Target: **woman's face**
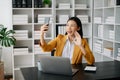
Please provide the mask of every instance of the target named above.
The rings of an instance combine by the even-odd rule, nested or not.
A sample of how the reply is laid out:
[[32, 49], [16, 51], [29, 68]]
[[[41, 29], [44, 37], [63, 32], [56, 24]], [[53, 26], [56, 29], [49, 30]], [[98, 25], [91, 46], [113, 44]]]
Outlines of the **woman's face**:
[[80, 29], [77, 25], [75, 21], [71, 20], [69, 20], [66, 25], [66, 31], [69, 37], [70, 36], [74, 36], [74, 32], [79, 30]]

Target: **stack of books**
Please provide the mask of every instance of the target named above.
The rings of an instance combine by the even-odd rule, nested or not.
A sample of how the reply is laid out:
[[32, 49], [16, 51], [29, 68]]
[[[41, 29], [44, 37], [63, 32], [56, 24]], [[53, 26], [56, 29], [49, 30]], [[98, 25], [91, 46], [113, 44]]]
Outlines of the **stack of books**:
[[115, 22], [115, 17], [114, 16], [110, 16], [105, 19], [105, 23], [110, 24], [114, 24]]
[[25, 15], [21, 14], [19, 15], [13, 15], [13, 24], [28, 24], [28, 15], [24, 14]]
[[34, 38], [36, 39], [40, 39], [40, 31], [36, 31], [38, 30], [34, 31]]
[[110, 7], [115, 6], [115, 0], [108, 0], [108, 6]]
[[66, 24], [68, 19], [69, 19], [69, 15], [59, 15], [59, 21], [58, 19], [59, 23], [61, 23]]
[[59, 3], [58, 6], [58, 8], [63, 9], [70, 9], [70, 3]]
[[40, 53], [42, 50], [39, 44], [35, 44], [34, 47], [35, 50], [35, 54], [40, 54]]
[[76, 15], [81, 21], [83, 23], [88, 23], [89, 22], [88, 15]]
[[100, 17], [95, 17], [94, 19], [94, 23], [100, 23], [98, 24], [102, 23], [102, 18]]
[[15, 55], [26, 54], [28, 54], [29, 53], [28, 48], [29, 47], [23, 46], [19, 47], [14, 47], [14, 49], [13, 50]]
[[15, 37], [17, 39], [28, 39], [28, 30], [15, 30], [14, 38]]
[[117, 60], [119, 60], [120, 62], [120, 48], [118, 48]]
[[98, 25], [98, 37], [103, 38], [103, 25]]
[[110, 39], [114, 39], [115, 35], [114, 37], [115, 33], [114, 30], [109, 30], [109, 37]]
[[113, 53], [113, 48], [109, 47], [105, 47], [107, 48], [104, 48], [104, 50], [103, 54], [109, 57], [112, 57]]
[[87, 7], [87, 5], [85, 4], [75, 4], [75, 8], [84, 9], [88, 8]]
[[58, 26], [58, 34], [65, 34], [66, 32], [65, 26]]
[[53, 21], [52, 15], [50, 14], [38, 14], [38, 23], [43, 24], [45, 23], [45, 19], [46, 17], [50, 17], [50, 19], [49, 23], [52, 23]]
[[101, 40], [97, 40], [94, 44], [94, 48], [95, 50], [94, 51], [98, 53], [102, 53], [102, 41]]

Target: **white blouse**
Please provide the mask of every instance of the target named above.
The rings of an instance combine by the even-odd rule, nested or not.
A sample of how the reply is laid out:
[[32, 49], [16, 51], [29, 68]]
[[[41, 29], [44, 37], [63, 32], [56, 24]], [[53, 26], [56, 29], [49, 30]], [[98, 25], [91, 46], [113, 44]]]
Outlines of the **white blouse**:
[[69, 58], [72, 63], [73, 52], [74, 48], [74, 43], [73, 42], [69, 42], [71, 41], [67, 38], [64, 48], [63, 47], [62, 57], [66, 57]]

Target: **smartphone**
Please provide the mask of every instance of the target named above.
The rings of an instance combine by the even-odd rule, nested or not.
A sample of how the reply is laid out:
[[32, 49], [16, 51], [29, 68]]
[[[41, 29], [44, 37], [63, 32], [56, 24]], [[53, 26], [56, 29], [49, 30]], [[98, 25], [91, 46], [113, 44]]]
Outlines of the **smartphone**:
[[50, 17], [45, 17], [45, 22], [43, 23], [47, 24], [48, 27], [49, 25]]

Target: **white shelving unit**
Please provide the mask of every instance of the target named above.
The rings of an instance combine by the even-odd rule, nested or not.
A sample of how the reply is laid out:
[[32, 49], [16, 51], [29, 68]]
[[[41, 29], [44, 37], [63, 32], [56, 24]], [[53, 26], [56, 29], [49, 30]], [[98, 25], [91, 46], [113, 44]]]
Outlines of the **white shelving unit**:
[[[50, 52], [43, 53], [40, 49], [39, 44], [38, 46], [39, 40], [39, 32], [40, 26], [44, 23], [39, 23], [38, 19], [38, 15], [51, 15], [51, 16], [53, 19], [49, 26], [49, 29], [45, 36], [45, 38], [47, 42], [55, 38], [56, 36], [56, 30], [59, 25], [65, 25], [66, 23], [67, 22], [61, 23], [59, 20], [59, 15], [68, 15], [69, 17], [81, 15], [87, 17], [88, 20], [86, 22], [82, 23], [83, 29], [84, 38], [88, 38], [87, 39], [90, 45], [91, 51], [92, 49], [92, 21], [92, 13], [93, 5], [92, 7], [93, 1], [94, 0], [51, 0], [52, 4], [50, 8], [43, 8], [45, 7], [39, 8], [34, 8], [34, 0], [32, 0], [32, 8], [12, 8], [13, 16], [16, 15], [27, 15], [27, 23], [14, 23], [14, 20], [13, 23], [13, 30], [20, 30], [22, 31], [27, 30], [28, 33], [23, 35], [27, 35], [29, 37], [25, 38], [17, 38], [17, 41], [15, 47], [20, 47], [16, 49], [18, 49], [24, 47], [28, 49], [28, 53], [17, 53], [17, 55], [14, 51], [15, 48], [13, 48], [13, 76], [14, 80], [24, 80], [23, 76], [21, 75], [20, 68], [27, 67], [32, 67], [38, 65], [35, 63], [39, 60], [39, 56], [44, 55], [49, 56], [51, 55]], [[70, 8], [59, 8], [59, 3], [68, 4], [68, 3], [70, 4]], [[83, 6], [84, 7], [77, 7], [75, 6], [79, 4]], [[24, 20], [23, 18], [22, 20]], [[119, 40], [118, 38], [117, 40]]]
[[[99, 61], [115, 60], [117, 60], [118, 52], [118, 48], [120, 48], [120, 41], [119, 36], [120, 32], [119, 28], [120, 30], [120, 24], [119, 26], [120, 20], [120, 16], [119, 14], [120, 10], [119, 5], [115, 5], [117, 4], [117, 0], [94, 0], [94, 15], [93, 30], [93, 52], [99, 54], [100, 58], [101, 57]], [[106, 47], [108, 51], [106, 53]], [[97, 48], [96, 46], [97, 44]], [[109, 53], [110, 51], [110, 55]]]

